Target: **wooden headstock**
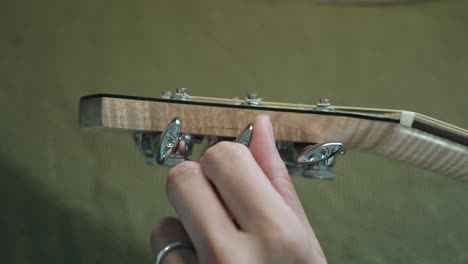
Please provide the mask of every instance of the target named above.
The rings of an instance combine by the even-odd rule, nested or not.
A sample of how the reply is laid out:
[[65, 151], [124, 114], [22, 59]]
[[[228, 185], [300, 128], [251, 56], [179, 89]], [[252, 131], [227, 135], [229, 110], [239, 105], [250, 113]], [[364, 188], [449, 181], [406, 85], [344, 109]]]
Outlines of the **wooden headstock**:
[[[264, 101], [255, 94], [250, 94], [244, 99], [228, 99], [192, 96], [188, 94], [186, 89], [178, 89], [175, 93], [165, 92], [162, 98], [150, 98], [103, 94], [85, 96], [80, 99], [80, 126], [86, 128], [106, 128], [132, 131], [142, 139], [146, 139], [154, 150], [162, 136], [175, 117], [179, 120], [178, 136], [190, 137], [190, 140], [179, 140], [188, 146], [205, 138], [214, 142], [221, 140], [233, 140], [238, 137], [255, 116], [261, 114], [269, 115], [272, 121], [278, 148], [292, 172], [304, 175], [312, 175], [303, 172], [317, 166], [298, 164], [297, 159], [305, 146], [336, 142], [342, 143], [347, 150], [371, 152], [393, 159], [399, 160], [468, 182], [468, 132], [463, 129], [417, 113], [396, 110], [335, 106], [328, 100], [321, 100], [315, 105], [280, 103]], [[326, 165], [322, 159], [320, 165]]]

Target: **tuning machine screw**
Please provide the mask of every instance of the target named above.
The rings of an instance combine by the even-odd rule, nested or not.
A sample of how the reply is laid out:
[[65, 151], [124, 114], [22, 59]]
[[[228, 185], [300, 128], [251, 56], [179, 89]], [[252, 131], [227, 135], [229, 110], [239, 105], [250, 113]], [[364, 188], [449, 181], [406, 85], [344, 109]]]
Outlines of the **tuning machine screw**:
[[329, 99], [323, 98], [325, 99], [319, 99], [314, 110], [320, 112], [335, 112], [336, 110], [332, 108], [331, 100]]
[[188, 88], [177, 88], [175, 93], [174, 93], [171, 91], [166, 91], [160, 96], [164, 99], [168, 99], [182, 101], [192, 101], [192, 99], [190, 95], [188, 93]]
[[241, 104], [249, 106], [261, 107], [263, 105], [261, 104], [262, 98], [258, 97], [259, 96], [255, 93], [249, 93], [245, 99], [245, 101]]

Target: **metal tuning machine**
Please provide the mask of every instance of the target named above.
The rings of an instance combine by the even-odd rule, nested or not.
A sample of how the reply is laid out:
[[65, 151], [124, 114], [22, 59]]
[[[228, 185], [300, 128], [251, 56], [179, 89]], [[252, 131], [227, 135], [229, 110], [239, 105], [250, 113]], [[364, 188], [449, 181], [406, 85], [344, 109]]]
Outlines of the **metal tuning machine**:
[[344, 144], [341, 142], [330, 142], [319, 144], [308, 145], [303, 143], [296, 143], [279, 141], [276, 145], [281, 157], [283, 160], [287, 168], [290, 175], [301, 176], [308, 178], [323, 179], [331, 180], [335, 178], [335, 176], [331, 169], [334, 165], [336, 160], [337, 154], [345, 154]]
[[344, 155], [345, 153], [344, 146], [342, 142], [328, 142], [326, 143], [313, 145], [306, 147], [297, 159], [297, 163], [305, 165], [302, 173], [304, 177], [322, 179], [334, 179], [335, 177], [334, 173], [330, 169], [330, 167], [334, 166], [336, 157], [337, 154]]
[[248, 147], [250, 143], [251, 136], [253, 131], [253, 124], [249, 124], [241, 133], [234, 141], [238, 143], [242, 144]]
[[[292, 142], [276, 141], [276, 147], [288, 170], [290, 175], [296, 175], [308, 178], [323, 179], [334, 179], [336, 175], [329, 169], [334, 166], [337, 155], [345, 153], [344, 144], [338, 141], [310, 145], [306, 143], [296, 143]], [[194, 144], [202, 143], [204, 137], [185, 134], [180, 134], [181, 121], [177, 116], [167, 125], [163, 132], [135, 132], [134, 138], [141, 151], [145, 155], [147, 163], [153, 165], [157, 165], [174, 166], [184, 161], [188, 160], [194, 149]], [[178, 88], [175, 94], [169, 91], [164, 93], [162, 97], [166, 99], [185, 101], [190, 101], [191, 97], [187, 92], [187, 88]], [[249, 124], [239, 135], [234, 141], [248, 147], [250, 142], [253, 131], [253, 124]], [[262, 107], [261, 100], [256, 94], [250, 93], [242, 104], [248, 106]], [[319, 111], [328, 112], [333, 110], [330, 106], [330, 100], [326, 99], [321, 99], [314, 110]], [[232, 138], [228, 138], [206, 135], [205, 137], [206, 147], [209, 147], [223, 140], [233, 140]]]
[[189, 160], [188, 156], [192, 154], [194, 143], [201, 143], [201, 138], [188, 135], [180, 135], [180, 119], [176, 117], [165, 129], [162, 133], [153, 133], [139, 132], [135, 133], [135, 140], [140, 149], [146, 157], [147, 164], [156, 165], [174, 166], [184, 161]]
[[[165, 129], [162, 133], [148, 132], [137, 132], [134, 134], [134, 138], [141, 151], [146, 157], [146, 162], [151, 165], [157, 165], [174, 166], [186, 160], [190, 160], [188, 157], [192, 154], [195, 143], [201, 143], [204, 138], [185, 134], [180, 134], [180, 127], [181, 123], [180, 119], [176, 117]], [[235, 142], [248, 146], [249, 144], [253, 129], [253, 125], [249, 124], [234, 141]], [[216, 138], [208, 138], [208, 146], [211, 146], [220, 141]]]

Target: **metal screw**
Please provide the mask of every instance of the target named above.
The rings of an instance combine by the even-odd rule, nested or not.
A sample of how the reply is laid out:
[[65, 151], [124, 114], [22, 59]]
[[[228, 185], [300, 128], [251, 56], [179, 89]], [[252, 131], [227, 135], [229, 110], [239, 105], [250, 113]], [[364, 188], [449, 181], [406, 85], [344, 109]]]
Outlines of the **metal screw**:
[[330, 99], [326, 99], [326, 98], [324, 99], [319, 99], [319, 104], [324, 105], [329, 105], [331, 104], [331, 100]]
[[255, 100], [259, 98], [258, 97], [256, 93], [249, 93], [247, 96], [248, 100], [249, 99]]
[[187, 88], [177, 88], [176, 91], [177, 93], [182, 94], [186, 94], [188, 90]]
[[335, 111], [331, 106], [331, 100], [329, 99], [319, 99], [315, 108], [314, 109], [315, 111], [326, 112], [335, 112]]

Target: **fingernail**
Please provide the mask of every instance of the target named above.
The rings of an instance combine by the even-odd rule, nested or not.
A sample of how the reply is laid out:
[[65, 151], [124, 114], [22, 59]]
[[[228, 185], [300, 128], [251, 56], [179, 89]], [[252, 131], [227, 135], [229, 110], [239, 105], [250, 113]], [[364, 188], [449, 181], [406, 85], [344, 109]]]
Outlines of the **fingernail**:
[[266, 116], [266, 121], [267, 129], [268, 133], [271, 138], [271, 139], [274, 143], [275, 140], [274, 131], [273, 129], [271, 120], [269, 116]]

